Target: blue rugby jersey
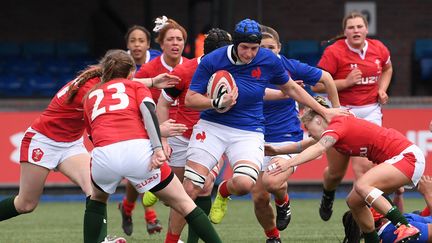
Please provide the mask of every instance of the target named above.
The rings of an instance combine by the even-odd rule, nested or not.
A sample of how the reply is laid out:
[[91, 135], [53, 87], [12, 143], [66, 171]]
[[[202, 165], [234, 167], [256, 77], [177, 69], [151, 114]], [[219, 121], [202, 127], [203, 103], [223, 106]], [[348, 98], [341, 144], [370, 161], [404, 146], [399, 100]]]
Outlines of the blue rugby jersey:
[[[299, 113], [297, 104], [295, 100], [290, 98], [290, 99], [271, 101], [264, 101], [265, 131], [265, 142], [272, 142], [299, 141], [303, 139], [303, 131], [300, 125], [300, 121], [297, 114]], [[305, 84], [313, 86], [318, 82], [322, 75], [322, 70], [308, 65], [297, 60], [291, 59], [287, 59], [286, 57], [278, 55], [280, 57], [284, 67], [286, 69], [293, 80], [302, 80]], [[277, 89], [275, 85], [270, 84], [266, 87], [270, 88]]]
[[[432, 224], [432, 217], [430, 216], [421, 216], [416, 214], [408, 213], [403, 214], [406, 218], [409, 224], [413, 225], [415, 227], [420, 230], [420, 234], [419, 240], [412, 240], [408, 242], [424, 243], [428, 242], [428, 224]], [[381, 228], [378, 232], [379, 236], [383, 243], [390, 242], [394, 242], [395, 239], [396, 241], [396, 236], [393, 232], [397, 229], [394, 225], [389, 222], [389, 223], [381, 227]]]
[[[147, 63], [157, 57], [161, 55], [162, 53], [158, 50], [153, 49], [149, 49], [148, 51], [147, 49], [146, 55], [146, 59], [145, 63]], [[141, 67], [143, 65], [137, 64], [136, 65], [136, 71], [138, 71]]]
[[201, 112], [200, 118], [212, 122], [243, 130], [259, 132], [264, 133], [263, 99], [265, 88], [269, 82], [278, 85], [282, 85], [289, 81], [289, 77], [279, 58], [270, 51], [264, 48], [259, 48], [256, 56], [249, 64], [240, 64], [237, 60], [237, 64], [232, 57], [232, 45], [217, 49], [204, 57], [198, 67], [191, 82], [190, 90], [206, 95], [208, 81], [213, 73], [219, 70], [225, 70], [231, 73], [237, 85], [239, 94], [236, 104], [228, 111], [224, 113], [219, 113], [211, 109], [206, 110]]

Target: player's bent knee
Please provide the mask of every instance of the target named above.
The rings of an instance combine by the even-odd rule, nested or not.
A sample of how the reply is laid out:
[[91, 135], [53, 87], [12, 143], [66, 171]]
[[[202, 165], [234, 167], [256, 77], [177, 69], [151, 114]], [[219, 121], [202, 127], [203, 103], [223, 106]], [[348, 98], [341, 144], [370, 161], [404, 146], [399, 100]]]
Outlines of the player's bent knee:
[[365, 202], [371, 207], [372, 205], [383, 193], [384, 192], [377, 188], [374, 188], [369, 192], [365, 198]]
[[38, 204], [38, 202], [25, 202], [23, 203], [19, 203], [15, 205], [16, 209], [20, 214], [24, 214], [33, 212], [36, 208]]
[[233, 178], [240, 177], [244, 177], [250, 179], [253, 184], [255, 184], [257, 180], [259, 173], [259, 171], [251, 165], [247, 164], [240, 164], [236, 166], [235, 166], [233, 170]]
[[206, 176], [200, 174], [192, 168], [186, 165], [185, 167], [184, 178], [185, 178], [191, 181], [191, 183], [197, 186], [202, 189], [203, 189], [205, 184], [206, 178]]

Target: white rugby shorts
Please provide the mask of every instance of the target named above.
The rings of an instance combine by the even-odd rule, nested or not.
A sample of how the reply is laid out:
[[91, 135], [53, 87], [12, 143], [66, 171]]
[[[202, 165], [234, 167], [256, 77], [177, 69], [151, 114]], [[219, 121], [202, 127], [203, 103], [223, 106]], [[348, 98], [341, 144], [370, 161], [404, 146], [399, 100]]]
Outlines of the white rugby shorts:
[[51, 170], [55, 169], [55, 168], [65, 160], [70, 157], [81, 154], [89, 154], [83, 143], [83, 137], [77, 140], [72, 142], [58, 142], [51, 139], [35, 130], [30, 127], [26, 131], [21, 143], [20, 152], [20, 162], [22, 163], [26, 162], [41, 166]]
[[194, 126], [187, 153], [187, 159], [205, 166], [209, 171], [216, 165], [224, 152], [233, 168], [238, 161], [243, 160], [254, 163], [261, 170], [264, 156], [264, 137], [263, 133], [242, 130], [211, 122], [200, 119], [196, 125]]
[[187, 156], [187, 152], [189, 141], [190, 140], [182, 136], [176, 136], [174, 137], [168, 137], [168, 143], [172, 150], [171, 156], [170, 157], [169, 166], [174, 167], [180, 167], [184, 168], [186, 164]]
[[161, 182], [161, 173], [160, 169], [150, 170], [151, 157], [153, 153], [150, 141], [147, 139], [133, 139], [119, 142], [101, 147], [95, 147], [92, 152], [91, 171], [92, 181], [105, 192], [110, 194], [114, 193], [117, 187], [122, 180], [124, 178], [128, 179], [138, 192], [142, 193], [149, 190]]
[[382, 118], [383, 116], [380, 104], [377, 103], [363, 106], [344, 106], [341, 108], [346, 108], [353, 112], [357, 118], [360, 118], [368, 121], [380, 126], [382, 126]]
[[[282, 155], [270, 156], [265, 156], [264, 158], [263, 165], [261, 169], [261, 171], [266, 171], [267, 167], [269, 166], [272, 159], [276, 157], [280, 157], [288, 160], [289, 159], [294, 157], [298, 154], [280, 154]], [[296, 143], [297, 142], [287, 141], [286, 142], [282, 142], [266, 143], [272, 145], [276, 147], [284, 146], [284, 145]], [[294, 171], [295, 171], [297, 166], [293, 167]]]
[[421, 178], [424, 172], [425, 168], [425, 157], [420, 148], [413, 144], [404, 150], [398, 155], [391, 158], [383, 162], [391, 164], [398, 169], [403, 173], [409, 178], [411, 179], [411, 184], [404, 186], [409, 189], [415, 187]]

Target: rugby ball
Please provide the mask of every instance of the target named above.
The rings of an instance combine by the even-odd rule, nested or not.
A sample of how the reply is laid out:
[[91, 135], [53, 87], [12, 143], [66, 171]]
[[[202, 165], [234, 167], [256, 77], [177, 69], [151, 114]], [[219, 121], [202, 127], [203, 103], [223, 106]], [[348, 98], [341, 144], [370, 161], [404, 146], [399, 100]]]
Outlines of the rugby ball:
[[[236, 85], [235, 81], [231, 74], [227, 71], [223, 70], [219, 70], [212, 75], [209, 80], [207, 88], [207, 96], [211, 99], [217, 99], [221, 97], [223, 95], [232, 91], [232, 89], [237, 86]], [[215, 111], [222, 113], [226, 112], [232, 107], [222, 107], [218, 108], [215, 108]]]

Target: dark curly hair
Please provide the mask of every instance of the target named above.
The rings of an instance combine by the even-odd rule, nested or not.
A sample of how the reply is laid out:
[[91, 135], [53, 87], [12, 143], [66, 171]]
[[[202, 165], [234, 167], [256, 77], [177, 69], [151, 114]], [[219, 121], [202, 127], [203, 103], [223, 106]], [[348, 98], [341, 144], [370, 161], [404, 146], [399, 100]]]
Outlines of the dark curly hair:
[[207, 54], [220, 47], [232, 44], [232, 40], [231, 36], [227, 31], [217, 28], [212, 28], [212, 29], [208, 31], [206, 37], [204, 41], [204, 54]]

